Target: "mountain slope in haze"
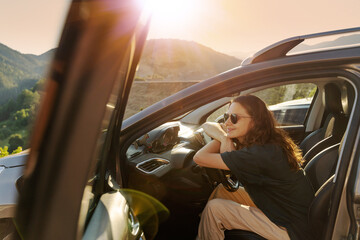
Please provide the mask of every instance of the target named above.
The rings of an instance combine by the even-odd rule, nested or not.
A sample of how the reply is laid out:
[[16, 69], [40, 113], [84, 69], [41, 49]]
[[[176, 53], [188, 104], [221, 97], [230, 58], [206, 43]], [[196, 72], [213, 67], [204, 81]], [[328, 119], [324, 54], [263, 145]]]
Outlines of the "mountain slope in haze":
[[[148, 40], [144, 48], [143, 54], [139, 64], [139, 68], [136, 74], [136, 80], [152, 80], [173, 81], [202, 80], [210, 77], [240, 65], [241, 60], [215, 51], [197, 43], [188, 41], [171, 39], [158, 39], [154, 40]], [[22, 90], [31, 88], [39, 79], [43, 77], [51, 58], [56, 50], [54, 49], [38, 56], [30, 54], [22, 54], [0, 43], [0, 104], [4, 103], [20, 94]]]
[[[27, 78], [41, 77], [49, 61], [49, 57], [43, 57], [44, 54], [38, 56], [30, 54], [23, 54], [8, 47], [0, 43], [0, 73], [2, 76], [0, 79], [0, 87], [7, 87], [16, 86], [18, 83], [20, 81]], [[47, 55], [45, 52], [45, 56]]]
[[6, 103], [9, 99], [14, 98], [24, 89], [32, 88], [37, 81], [42, 78], [48, 66], [54, 50], [51, 50], [43, 54], [38, 56], [30, 54], [23, 54], [8, 47], [0, 43], [0, 104]]
[[216, 51], [197, 43], [183, 40], [171, 39], [153, 39], [147, 41], [139, 64], [139, 68], [136, 74], [137, 79], [152, 80], [178, 81], [197, 80], [203, 80], [216, 75], [222, 72], [238, 66], [241, 64], [241, 60]]
[[321, 42], [317, 44], [312, 45], [302, 44], [296, 47], [296, 51], [305, 51], [314, 49], [329, 48], [339, 46], [344, 46], [348, 45], [359, 44], [360, 42], [360, 34], [351, 34], [353, 35], [344, 36], [337, 38], [331, 41], [327, 41]]

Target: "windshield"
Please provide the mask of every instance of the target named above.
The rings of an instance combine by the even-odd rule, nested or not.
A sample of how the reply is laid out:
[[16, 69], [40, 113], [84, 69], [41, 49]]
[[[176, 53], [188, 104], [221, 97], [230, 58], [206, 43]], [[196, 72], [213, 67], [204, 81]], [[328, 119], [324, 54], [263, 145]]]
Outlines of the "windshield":
[[[172, 1], [160, 0], [147, 1], [153, 15], [147, 41], [136, 74], [125, 115], [125, 119], [153, 104], [181, 90], [225, 71], [239, 66], [244, 59], [265, 47], [286, 38], [323, 31], [354, 27], [357, 22], [356, 6], [360, 6], [360, 1], [334, 2], [330, 5], [323, 1], [314, 2], [309, 0], [297, 2], [295, 8], [292, 2], [282, 0], [275, 3], [270, 1], [208, 0], [176, 0]], [[340, 39], [323, 39], [327, 46], [334, 46], [354, 38], [359, 39], [353, 33]], [[323, 11], [324, 3], [327, 7], [327, 11]]]

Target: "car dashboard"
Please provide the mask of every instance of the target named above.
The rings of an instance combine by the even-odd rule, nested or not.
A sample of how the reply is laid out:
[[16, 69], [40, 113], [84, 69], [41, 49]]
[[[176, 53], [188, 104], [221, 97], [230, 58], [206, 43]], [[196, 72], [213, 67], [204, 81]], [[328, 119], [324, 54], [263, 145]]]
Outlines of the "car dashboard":
[[206, 174], [204, 170], [193, 161], [193, 157], [198, 150], [210, 140], [202, 131], [202, 129], [197, 126], [184, 125], [179, 122], [172, 122], [164, 124], [142, 136], [133, 142], [127, 151], [127, 165], [129, 173], [128, 184], [130, 188], [139, 190], [151, 195], [169, 206], [173, 204], [182, 204], [188, 206], [201, 206], [206, 202], [209, 195], [213, 188], [213, 184]]

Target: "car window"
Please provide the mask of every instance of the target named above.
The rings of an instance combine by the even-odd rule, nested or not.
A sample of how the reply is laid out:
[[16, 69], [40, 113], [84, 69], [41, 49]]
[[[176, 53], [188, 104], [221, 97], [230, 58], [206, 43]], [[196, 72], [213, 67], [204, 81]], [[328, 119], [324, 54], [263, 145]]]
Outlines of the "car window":
[[[196, 43], [182, 40], [166, 39], [149, 39], [146, 43], [136, 73], [126, 108], [124, 119], [129, 117], [159, 101], [176, 93], [186, 88], [218, 74], [222, 72], [240, 65], [241, 60], [234, 57], [224, 55], [214, 51]], [[209, 58], [212, 60], [209, 65]]]
[[206, 121], [209, 122], [223, 122], [223, 114], [227, 112], [227, 110], [229, 107], [230, 103], [229, 103], [225, 105], [215, 111], [211, 114], [209, 116]]
[[309, 83], [304, 84], [292, 84], [269, 88], [259, 91], [252, 93], [253, 95], [257, 96], [263, 100], [268, 106], [270, 111], [272, 111], [276, 120], [277, 120], [279, 124], [283, 126], [298, 125], [303, 125], [309, 108], [312, 101], [314, 95], [317, 89], [316, 85]]
[[[257, 96], [263, 100], [268, 106], [269, 110], [273, 113], [275, 118], [281, 126], [302, 125], [305, 119], [314, 95], [317, 89], [316, 84], [292, 84], [281, 86], [264, 89], [250, 94]], [[227, 110], [230, 104], [226, 104], [213, 112], [208, 116], [206, 121], [213, 122], [223, 122], [222, 116]]]
[[[209, 12], [194, 8], [198, 1], [181, 1], [181, 4], [167, 4], [166, 1], [158, 1], [160, 3], [160, 9], [167, 9], [167, 11], [155, 12], [153, 17], [148, 36], [135, 76], [132, 88], [129, 97], [124, 119], [129, 117], [157, 102], [186, 88], [230, 69], [240, 66], [244, 56], [236, 56], [230, 53], [226, 54], [220, 51], [210, 48], [206, 44], [196, 41], [189, 41], [181, 35], [186, 35], [193, 31], [197, 33], [204, 31], [206, 28], [197, 29], [193, 23], [208, 25], [209, 18], [198, 18], [199, 14], [212, 15]], [[181, 27], [180, 25], [170, 26], [169, 19], [165, 20], [163, 16], [168, 16], [174, 21], [178, 21], [185, 25]], [[219, 9], [220, 1], [215, 1], [210, 4], [214, 9]], [[178, 31], [179, 37], [174, 38], [166, 35]], [[194, 22], [190, 24], [195, 28], [190, 29], [187, 22], [192, 18]], [[166, 33], [164, 37], [160, 32]], [[186, 15], [186, 19], [182, 17]]]
[[308, 101], [308, 99], [300, 99], [304, 101], [305, 102], [298, 105], [281, 105], [283, 104], [277, 105], [273, 105], [268, 108], [273, 112], [273, 113], [276, 120], [282, 125], [301, 125], [303, 124], [308, 110], [311, 102]]

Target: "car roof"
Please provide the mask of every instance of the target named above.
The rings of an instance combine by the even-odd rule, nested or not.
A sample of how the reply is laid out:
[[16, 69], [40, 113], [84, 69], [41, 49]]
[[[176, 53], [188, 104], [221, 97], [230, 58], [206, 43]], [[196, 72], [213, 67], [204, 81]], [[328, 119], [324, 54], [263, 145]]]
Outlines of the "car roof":
[[[273, 44], [259, 51], [252, 56], [247, 58], [243, 61], [241, 65], [243, 66], [255, 63], [262, 62], [282, 57], [285, 57], [288, 53], [305, 40], [310, 39], [318, 38], [328, 36], [345, 34], [347, 33], [360, 32], [360, 26], [355, 28], [351, 28], [339, 30], [323, 32], [294, 37], [288, 38]], [[314, 49], [313, 51], [318, 51], [318, 49]]]

